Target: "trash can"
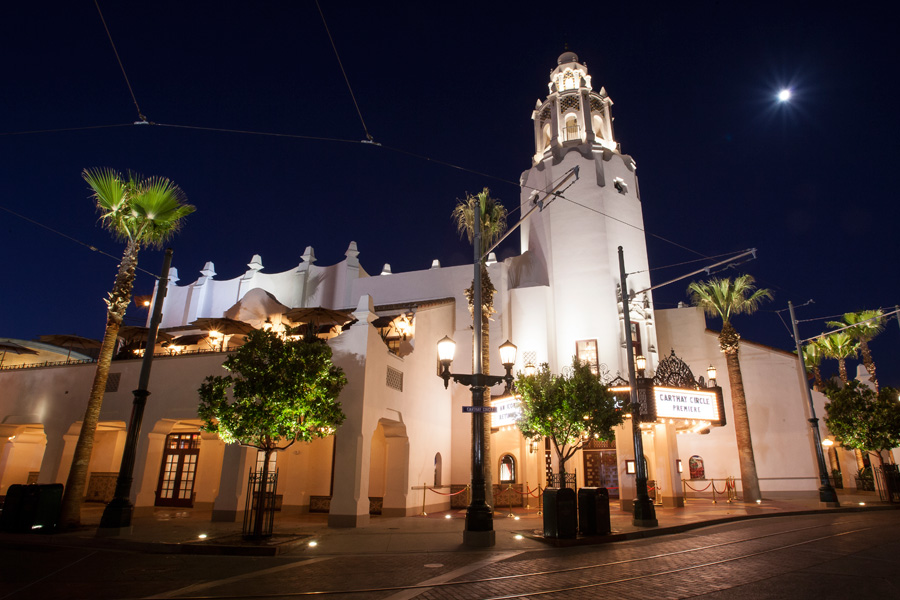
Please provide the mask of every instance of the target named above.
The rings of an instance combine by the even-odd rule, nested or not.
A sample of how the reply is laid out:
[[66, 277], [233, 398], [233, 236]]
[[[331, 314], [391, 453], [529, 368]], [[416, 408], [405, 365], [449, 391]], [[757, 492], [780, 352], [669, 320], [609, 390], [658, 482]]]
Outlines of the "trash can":
[[605, 535], [611, 533], [611, 524], [608, 489], [604, 488], [588, 487], [578, 490], [578, 501], [579, 533], [584, 536]]
[[543, 501], [543, 521], [545, 538], [571, 539], [576, 537], [577, 529], [576, 492], [570, 488], [549, 488], [544, 490]]
[[49, 532], [54, 530], [58, 524], [63, 488], [63, 484], [14, 484], [8, 488], [2, 511], [0, 515], [0, 530], [16, 533], [41, 532]]

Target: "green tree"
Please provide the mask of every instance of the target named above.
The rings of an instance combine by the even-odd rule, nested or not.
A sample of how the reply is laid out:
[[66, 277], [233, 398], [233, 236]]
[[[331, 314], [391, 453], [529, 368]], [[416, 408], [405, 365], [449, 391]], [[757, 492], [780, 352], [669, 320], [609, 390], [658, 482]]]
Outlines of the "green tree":
[[520, 374], [515, 382], [516, 393], [521, 396], [522, 410], [517, 426], [526, 438], [549, 437], [557, 454], [561, 479], [565, 481], [565, 463], [590, 439], [614, 440], [613, 428], [624, 422], [624, 414], [615, 397], [593, 372], [589, 363], [579, 361], [576, 356], [573, 360], [571, 374], [551, 375], [548, 363], [543, 363], [534, 375]]
[[738, 448], [742, 485], [745, 500], [751, 502], [761, 499], [752, 443], [748, 411], [739, 358], [740, 336], [731, 323], [732, 316], [743, 314], [753, 314], [763, 300], [773, 298], [769, 289], [756, 289], [754, 277], [748, 275], [742, 275], [733, 279], [725, 278], [713, 278], [705, 282], [690, 282], [688, 289], [693, 305], [702, 308], [707, 315], [721, 317], [723, 324], [718, 338], [721, 352], [725, 355], [729, 378], [734, 416], [735, 435]]
[[881, 451], [900, 446], [900, 404], [897, 390], [889, 387], [881, 388], [878, 392], [855, 379], [842, 386], [834, 384], [827, 386], [825, 393], [829, 400], [825, 407], [827, 414], [825, 422], [831, 433], [846, 447], [862, 452], [874, 451], [883, 469], [884, 463]]
[[113, 287], [106, 300], [107, 310], [106, 326], [90, 394], [67, 480], [61, 508], [60, 525], [64, 528], [71, 528], [79, 525], [87, 475], [96, 431], [111, 363], [117, 341], [117, 336], [131, 298], [139, 250], [146, 247], [160, 247], [180, 229], [186, 216], [194, 212], [195, 207], [186, 203], [186, 196], [176, 184], [166, 178], [156, 176], [147, 178], [131, 172], [125, 175], [111, 169], [84, 170], [83, 177], [91, 189], [91, 196], [100, 215], [100, 222], [115, 238], [125, 241], [126, 245]]
[[[476, 200], [479, 208], [481, 236], [481, 245], [480, 254], [484, 255], [490, 247], [500, 239], [507, 228], [507, 210], [498, 199], [491, 197], [489, 188], [485, 187], [481, 192], [475, 195], [467, 194], [465, 200], [459, 200], [452, 213], [452, 218], [461, 236], [466, 236], [470, 243], [474, 243], [474, 221]], [[482, 259], [481, 266], [482, 292], [482, 305], [481, 309], [482, 331], [481, 348], [483, 372], [490, 373], [490, 318], [495, 311], [493, 307], [493, 298], [496, 291], [490, 278], [484, 259]], [[491, 456], [490, 414], [473, 415], [473, 430], [475, 419], [482, 419], [485, 433], [484, 440], [484, 463], [485, 497], [488, 505], [493, 506], [493, 472]], [[470, 313], [474, 315], [474, 279], [473, 285], [466, 290]], [[485, 392], [485, 405], [490, 405], [490, 387]]]
[[876, 376], [876, 367], [867, 343], [884, 330], [883, 321], [883, 311], [878, 309], [847, 313], [843, 315], [842, 321], [830, 321], [826, 323], [829, 327], [838, 328], [847, 327], [843, 330], [857, 343], [865, 367], [869, 375], [876, 392], [879, 388]]
[[858, 345], [847, 332], [842, 331], [829, 334], [818, 338], [817, 342], [826, 358], [837, 359], [838, 363], [840, 379], [846, 385], [848, 382], [848, 374], [846, 366], [846, 360], [851, 357], [855, 357], [858, 350]]
[[[298, 340], [283, 339], [276, 333], [262, 329], [251, 332], [246, 338], [246, 343], [224, 361], [223, 367], [232, 374], [225, 376], [208, 376], [199, 389], [200, 402], [198, 412], [206, 431], [217, 433], [223, 441], [256, 448], [264, 452], [263, 481], [268, 473], [271, 452], [285, 449], [298, 441], [306, 442], [332, 434], [345, 418], [337, 399], [346, 381], [343, 371], [332, 363], [332, 350], [327, 344], [313, 336]], [[257, 510], [253, 535], [262, 536], [262, 510]], [[263, 507], [264, 485], [259, 485], [257, 507]]]

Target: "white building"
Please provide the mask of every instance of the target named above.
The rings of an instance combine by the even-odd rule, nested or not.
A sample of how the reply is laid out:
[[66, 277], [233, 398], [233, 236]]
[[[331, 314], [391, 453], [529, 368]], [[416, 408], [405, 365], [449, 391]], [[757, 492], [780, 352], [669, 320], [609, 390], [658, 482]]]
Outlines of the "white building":
[[[350, 242], [343, 261], [320, 267], [310, 246], [294, 270], [267, 274], [259, 256], [253, 257], [244, 276], [217, 281], [212, 261], [203, 266], [197, 279], [182, 286], [173, 270], [161, 325], [169, 333], [198, 335], [182, 339], [186, 349], [211, 351], [177, 353], [155, 359], [137, 456], [133, 493], [138, 512], [163, 504], [212, 508], [214, 519], [235, 520], [246, 506], [247, 473], [257, 462], [256, 451], [226, 444], [199, 430], [197, 389], [208, 374], [220, 374], [224, 353], [237, 339], [211, 339], [188, 324], [201, 317], [233, 317], [260, 327], [285, 323], [284, 313], [300, 306], [350, 310], [356, 322], [327, 340], [349, 381], [340, 398], [347, 420], [333, 437], [293, 447], [277, 456], [282, 511], [327, 511], [332, 526], [361, 526], [374, 514], [412, 515], [424, 508], [429, 512], [465, 504], [465, 494], [452, 496], [470, 481], [471, 417], [461, 411], [472, 399], [468, 388], [452, 383], [448, 392], [437, 375], [436, 342], [449, 334], [461, 348], [471, 348], [471, 321], [463, 290], [471, 284], [472, 266], [433, 267], [419, 272], [368, 274], [359, 263], [357, 244]], [[655, 310], [650, 285], [640, 194], [632, 157], [621, 153], [612, 128], [611, 100], [603, 88], [595, 89], [587, 70], [574, 53], [565, 52], [550, 75], [549, 94], [533, 110], [535, 148], [529, 169], [522, 174], [521, 214], [540, 206], [521, 227], [521, 254], [488, 267], [497, 292], [490, 336], [494, 348], [507, 338], [519, 347], [516, 369], [545, 362], [557, 373], [577, 355], [611, 378], [626, 372], [625, 343], [629, 334], [652, 374], [672, 350], [699, 374], [714, 364], [724, 391], [724, 426], [707, 428], [685, 419], [665, 418], [644, 425], [643, 441], [650, 476], [664, 505], [683, 504], [683, 477], [694, 490], [706, 489], [710, 479], [740, 478], [727, 373], [715, 338], [698, 309]], [[94, 371], [92, 364], [62, 365], [0, 371], [0, 496], [12, 483], [65, 481]], [[814, 494], [819, 485], [803, 387], [807, 383], [791, 354], [745, 341], [741, 356], [762, 495]], [[137, 359], [114, 361], [90, 468], [87, 500], [109, 499], [117, 472], [141, 362]], [[546, 469], [555, 459], [511, 428], [498, 426], [491, 435], [495, 505], [521, 504], [525, 492], [545, 483]], [[616, 431], [616, 443], [593, 444], [574, 458], [578, 486], [604, 485], [616, 490], [626, 508], [635, 492], [627, 462], [634, 459], [630, 421]], [[625, 331], [619, 292], [618, 247], [624, 250], [633, 331]], [[546, 194], [561, 182], [565, 197]], [[496, 356], [491, 362], [494, 374], [503, 374]], [[468, 368], [469, 360], [459, 356], [458, 369]], [[817, 413], [823, 417], [822, 397], [818, 397]]]

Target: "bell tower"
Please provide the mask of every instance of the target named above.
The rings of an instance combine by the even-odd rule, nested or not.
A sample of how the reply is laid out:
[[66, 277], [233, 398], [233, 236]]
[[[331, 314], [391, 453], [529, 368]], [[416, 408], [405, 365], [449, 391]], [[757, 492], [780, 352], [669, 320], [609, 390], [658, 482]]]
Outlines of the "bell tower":
[[[521, 258], [509, 277], [511, 286], [526, 291], [546, 286], [539, 305], [531, 301], [536, 321], [541, 323], [543, 341], [535, 344], [539, 362], [548, 361], [555, 373], [570, 364], [574, 355], [591, 361], [614, 377], [617, 372], [626, 374], [625, 341], [630, 334], [637, 352], [646, 358], [648, 370], [654, 370], [659, 360], [651, 292], [643, 292], [650, 284], [641, 202], [634, 159], [623, 153], [614, 136], [610, 110], [613, 103], [604, 88], [595, 91], [589, 71], [574, 52], [566, 52], [559, 56], [556, 67], [550, 72], [547, 98], [537, 101], [533, 114], [535, 148], [530, 169], [521, 174], [521, 214], [538, 207], [521, 229]], [[633, 331], [625, 332], [619, 291], [620, 282], [617, 247], [623, 246]]]
[[604, 88], [594, 91], [585, 65], [581, 64], [576, 54], [568, 51], [558, 58], [558, 66], [550, 73], [549, 94], [545, 100], [538, 100], [532, 118], [534, 122], [535, 146], [534, 163], [540, 162], [547, 154], [559, 154], [564, 144], [579, 141], [618, 152], [618, 146], [614, 139], [610, 111], [612, 103]]

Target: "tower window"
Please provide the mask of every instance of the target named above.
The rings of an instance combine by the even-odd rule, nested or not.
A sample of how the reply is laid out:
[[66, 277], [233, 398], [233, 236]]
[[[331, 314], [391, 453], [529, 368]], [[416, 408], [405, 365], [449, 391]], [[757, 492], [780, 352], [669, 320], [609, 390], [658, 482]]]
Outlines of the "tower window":
[[617, 191], [622, 194], [627, 194], [628, 189], [627, 184], [620, 178], [616, 178], [614, 181], [614, 186]]
[[565, 137], [566, 141], [580, 139], [580, 133], [577, 120], [574, 115], [568, 115], [565, 120]]

